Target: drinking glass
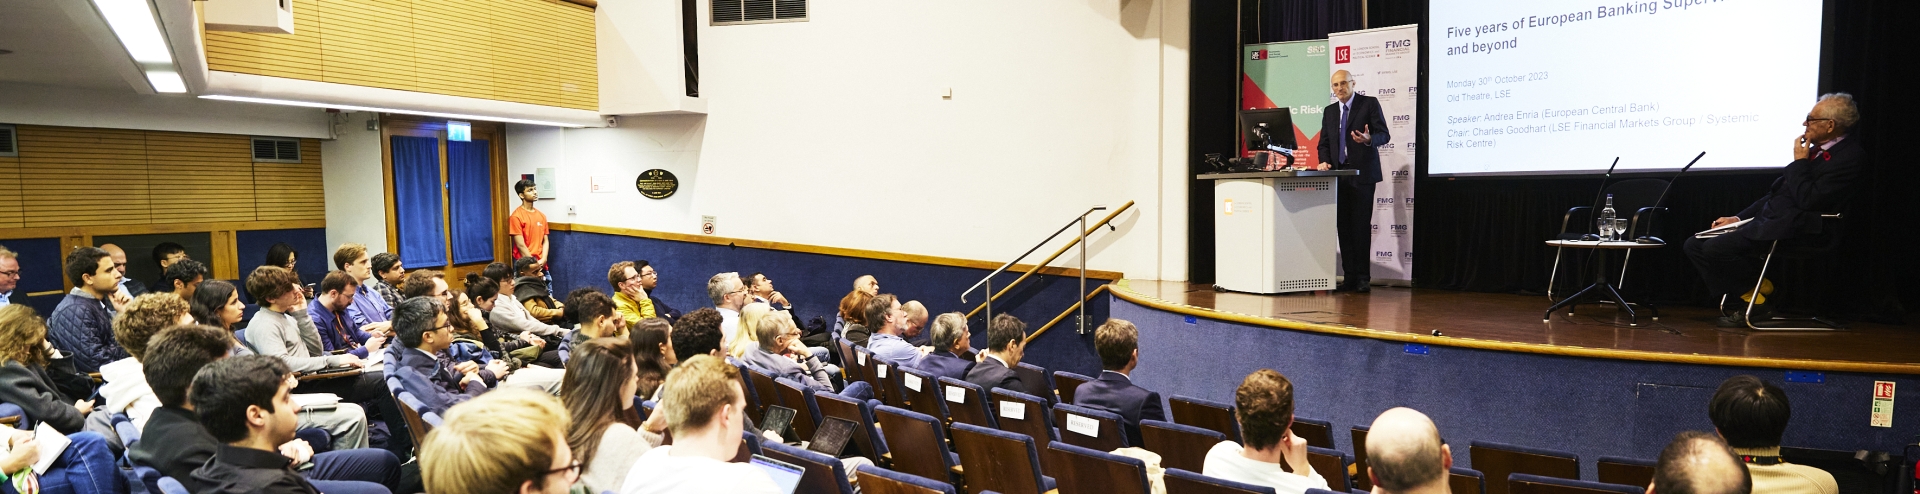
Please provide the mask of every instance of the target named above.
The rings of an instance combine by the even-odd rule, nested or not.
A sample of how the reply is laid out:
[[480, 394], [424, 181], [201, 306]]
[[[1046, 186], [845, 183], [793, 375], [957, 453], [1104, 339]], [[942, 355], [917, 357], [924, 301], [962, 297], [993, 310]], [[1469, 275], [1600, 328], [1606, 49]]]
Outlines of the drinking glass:
[[1628, 223], [1628, 219], [1624, 218], [1617, 218], [1613, 220], [1613, 228], [1615, 240], [1623, 240], [1625, 235], [1627, 235]]

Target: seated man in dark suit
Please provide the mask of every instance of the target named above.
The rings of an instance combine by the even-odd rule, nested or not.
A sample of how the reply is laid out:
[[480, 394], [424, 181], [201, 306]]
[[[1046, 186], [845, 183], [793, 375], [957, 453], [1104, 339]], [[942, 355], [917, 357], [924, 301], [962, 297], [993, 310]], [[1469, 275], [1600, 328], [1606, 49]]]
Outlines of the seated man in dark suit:
[[[1689, 237], [1683, 248], [1708, 285], [1711, 296], [1737, 295], [1740, 300], [1751, 304], [1756, 323], [1771, 318], [1772, 311], [1765, 299], [1772, 291], [1771, 283], [1761, 279], [1759, 289], [1754, 289], [1761, 262], [1755, 256], [1765, 254], [1773, 241], [1822, 232], [1822, 213], [1837, 213], [1864, 182], [1868, 167], [1862, 142], [1849, 134], [1860, 115], [1851, 94], [1833, 93], [1821, 96], [1804, 122], [1805, 132], [1794, 141], [1793, 159], [1769, 188], [1768, 193], [1735, 216], [1718, 218], [1710, 225], [1714, 228], [1744, 220], [1749, 221], [1733, 232], [1706, 239]], [[1740, 309], [1716, 321], [1721, 327], [1745, 327], [1745, 305], [1736, 304]]]
[[1133, 384], [1129, 376], [1138, 364], [1138, 330], [1134, 324], [1120, 319], [1110, 319], [1096, 330], [1095, 341], [1097, 352], [1101, 359], [1103, 370], [1098, 379], [1081, 384], [1075, 391], [1074, 404], [1107, 410], [1121, 415], [1124, 419], [1124, 429], [1130, 444], [1142, 445], [1139, 427], [1140, 420], [1167, 421], [1163, 403], [1159, 394]]
[[423, 414], [430, 412], [444, 416], [451, 407], [486, 392], [488, 388], [477, 364], [464, 362], [461, 369], [454, 369], [444, 365], [439, 357], [452, 343], [452, 325], [436, 299], [423, 296], [407, 299], [394, 309], [393, 329], [397, 334], [400, 344], [390, 346], [386, 351], [392, 353], [400, 368], [384, 370], [400, 380], [402, 388], [423, 402], [425, 409], [417, 411]]
[[[162, 406], [153, 411], [142, 431], [142, 438], [127, 454], [135, 464], [149, 466], [179, 481], [192, 493], [211, 488], [196, 481], [192, 473], [207, 463], [221, 447], [221, 443], [201, 423], [188, 397], [190, 385], [201, 368], [228, 355], [232, 337], [220, 329], [206, 326], [183, 325], [171, 327], [152, 337], [143, 357], [143, 372]], [[329, 494], [377, 493], [400, 490], [401, 462], [394, 454], [382, 449], [357, 448], [312, 455], [313, 468], [304, 472], [309, 481]], [[278, 450], [284, 453], [311, 450], [303, 441], [295, 439], [280, 443]]]
[[967, 372], [965, 381], [981, 386], [988, 394], [998, 387], [1020, 392], [1044, 396], [1034, 391], [1031, 387], [1043, 385], [1023, 383], [1017, 372], [1013, 370], [1024, 355], [1025, 323], [1016, 318], [1004, 313], [994, 317], [989, 324], [988, 347], [985, 356]]
[[964, 314], [953, 312], [936, 317], [932, 325], [931, 342], [935, 350], [918, 360], [918, 369], [929, 372], [937, 377], [950, 377], [956, 379], [965, 380], [968, 373], [976, 363], [971, 358], [971, 350], [968, 344], [970, 337]]

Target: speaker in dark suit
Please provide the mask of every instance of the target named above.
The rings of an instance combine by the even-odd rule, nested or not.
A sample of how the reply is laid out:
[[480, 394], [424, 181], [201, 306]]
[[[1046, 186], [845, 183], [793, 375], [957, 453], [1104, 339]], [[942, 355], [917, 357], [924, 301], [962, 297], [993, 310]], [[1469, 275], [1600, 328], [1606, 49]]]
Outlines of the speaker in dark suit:
[[[1771, 286], [1762, 286], [1760, 294], [1752, 294], [1760, 266], [1758, 259], [1774, 241], [1822, 233], [1823, 222], [1819, 214], [1840, 212], [1851, 197], [1858, 196], [1868, 174], [1866, 155], [1861, 139], [1848, 134], [1858, 119], [1858, 110], [1850, 94], [1837, 93], [1822, 96], [1804, 122], [1805, 134], [1796, 138], [1793, 159], [1764, 195], [1735, 216], [1719, 218], [1711, 225], [1715, 227], [1745, 219], [1750, 221], [1731, 233], [1704, 239], [1688, 237], [1683, 249], [1706, 282], [1712, 295], [1736, 295], [1754, 305], [1755, 320], [1771, 314], [1764, 299]], [[1745, 327], [1741, 309], [1735, 316], [1723, 317], [1716, 323], [1726, 327]]]
[[1121, 415], [1124, 419], [1124, 428], [1129, 444], [1142, 445], [1139, 424], [1141, 420], [1167, 420], [1160, 394], [1133, 384], [1128, 375], [1110, 370], [1102, 372], [1097, 380], [1086, 382], [1076, 388], [1073, 404], [1102, 409]]
[[1321, 135], [1316, 148], [1324, 169], [1351, 169], [1360, 171], [1359, 176], [1339, 178], [1342, 186], [1337, 188], [1338, 217], [1337, 224], [1342, 267], [1346, 274], [1346, 280], [1339, 289], [1369, 292], [1371, 245], [1371, 225], [1375, 188], [1382, 178], [1377, 147], [1391, 141], [1379, 101], [1373, 97], [1352, 93], [1353, 83], [1347, 70], [1339, 70], [1332, 75], [1331, 85], [1336, 101], [1326, 107], [1323, 113]]

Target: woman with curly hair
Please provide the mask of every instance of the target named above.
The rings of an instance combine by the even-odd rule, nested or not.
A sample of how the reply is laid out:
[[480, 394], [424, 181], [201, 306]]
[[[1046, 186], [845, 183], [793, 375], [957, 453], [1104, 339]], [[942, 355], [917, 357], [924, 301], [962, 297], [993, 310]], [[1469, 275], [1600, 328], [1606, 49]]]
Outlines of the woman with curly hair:
[[6, 475], [9, 486], [37, 484], [40, 494], [125, 492], [124, 481], [114, 464], [114, 457], [104, 436], [96, 432], [83, 432], [86, 414], [91, 413], [94, 403], [89, 400], [72, 400], [53, 385], [47, 369], [53, 349], [46, 341], [47, 325], [30, 306], [15, 304], [0, 308], [0, 381], [0, 401], [19, 406], [30, 420], [46, 424], [65, 434], [71, 442], [45, 474], [35, 475], [31, 467], [38, 460], [39, 452], [33, 431], [0, 430], [0, 440], [6, 440], [7, 453], [0, 453], [0, 475]]

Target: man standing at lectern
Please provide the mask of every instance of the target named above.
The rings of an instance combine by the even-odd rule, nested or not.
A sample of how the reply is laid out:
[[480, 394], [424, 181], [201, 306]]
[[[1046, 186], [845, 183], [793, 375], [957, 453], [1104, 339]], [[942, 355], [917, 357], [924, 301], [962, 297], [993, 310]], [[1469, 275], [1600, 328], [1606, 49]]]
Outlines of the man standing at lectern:
[[1771, 318], [1772, 310], [1766, 300], [1773, 290], [1772, 283], [1762, 279], [1754, 293], [1761, 260], [1752, 256], [1763, 255], [1774, 241], [1822, 232], [1822, 213], [1838, 213], [1847, 199], [1858, 194], [1867, 174], [1866, 154], [1858, 138], [1848, 135], [1860, 116], [1852, 96], [1844, 92], [1822, 95], [1803, 122], [1804, 134], [1795, 138], [1791, 161], [1765, 195], [1735, 216], [1718, 218], [1710, 226], [1715, 228], [1748, 219], [1733, 232], [1706, 239], [1688, 237], [1683, 249], [1706, 282], [1712, 296], [1737, 295], [1738, 299], [1722, 309], [1733, 311], [1716, 322], [1723, 327], [1746, 327], [1744, 302], [1752, 304], [1752, 316], [1757, 322]]
[[1391, 141], [1379, 101], [1371, 96], [1354, 94], [1349, 71], [1339, 70], [1332, 74], [1331, 87], [1335, 101], [1323, 110], [1322, 135], [1316, 150], [1322, 162], [1319, 169], [1351, 169], [1360, 171], [1358, 176], [1341, 177], [1337, 193], [1337, 227], [1342, 267], [1345, 273], [1345, 281], [1335, 290], [1370, 291], [1371, 224], [1375, 189], [1382, 178], [1377, 147]]

